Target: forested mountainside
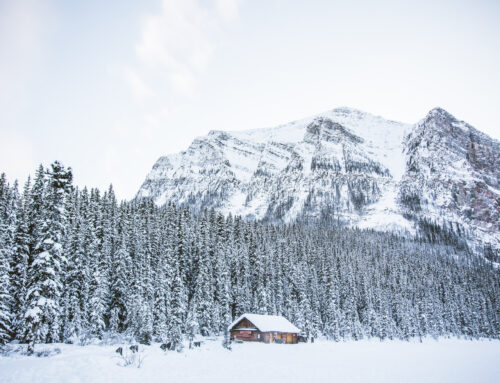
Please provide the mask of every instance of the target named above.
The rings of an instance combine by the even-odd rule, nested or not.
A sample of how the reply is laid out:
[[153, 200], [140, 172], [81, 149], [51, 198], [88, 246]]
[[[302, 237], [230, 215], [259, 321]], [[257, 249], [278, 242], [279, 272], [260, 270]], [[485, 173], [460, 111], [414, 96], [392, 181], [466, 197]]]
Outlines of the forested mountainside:
[[71, 171], [56, 161], [49, 169], [39, 168], [34, 179], [28, 180], [20, 194], [17, 184], [9, 185], [4, 174], [0, 180], [0, 344], [14, 339], [29, 342], [31, 351], [37, 342], [81, 342], [110, 333], [126, 333], [141, 342], [168, 341], [181, 348], [181, 338], [223, 333], [231, 320], [245, 312], [277, 314], [285, 316], [310, 336], [321, 334], [333, 340], [369, 337], [405, 339], [430, 335], [500, 338], [500, 273], [488, 259], [471, 255], [451, 232], [435, 232], [433, 237], [416, 239], [394, 234], [336, 226], [317, 227], [294, 224], [265, 224], [219, 213], [212, 209], [194, 213], [170, 203], [157, 206], [150, 198], [117, 203], [112, 188], [105, 192], [73, 188]]
[[224, 214], [240, 215], [246, 219], [288, 223], [316, 221], [342, 223], [350, 227], [367, 228], [390, 232], [422, 233], [432, 227], [437, 230], [452, 231], [463, 238], [477, 254], [484, 254], [492, 260], [500, 260], [500, 143], [439, 108], [431, 110], [426, 117], [414, 125], [399, 123], [349, 108], [338, 108], [312, 117], [273, 128], [234, 132], [211, 131], [208, 136], [195, 139], [186, 151], [162, 157], [157, 161], [137, 194], [138, 198], [152, 198], [159, 206], [169, 202], [200, 212], [205, 208], [212, 208]]

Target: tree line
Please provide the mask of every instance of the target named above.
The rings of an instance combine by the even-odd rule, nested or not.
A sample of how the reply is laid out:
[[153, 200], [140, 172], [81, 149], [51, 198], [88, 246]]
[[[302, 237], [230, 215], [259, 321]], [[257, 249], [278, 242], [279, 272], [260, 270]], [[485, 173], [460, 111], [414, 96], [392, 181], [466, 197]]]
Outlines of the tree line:
[[188, 207], [170, 203], [158, 207], [149, 199], [117, 202], [112, 186], [103, 193], [97, 189], [77, 188], [72, 186], [72, 170], [55, 161], [49, 168], [39, 167], [33, 180], [28, 179], [21, 192], [16, 182], [10, 186], [4, 173], [0, 178], [0, 345], [15, 340], [28, 343], [28, 351], [33, 352], [36, 343], [71, 342], [102, 338], [106, 333], [121, 333], [133, 336], [141, 343], [168, 342], [180, 348], [185, 338], [224, 334], [230, 322], [244, 312], [283, 315], [300, 328], [307, 337], [321, 335], [336, 341], [374, 337], [381, 339], [452, 336], [500, 338], [500, 274], [486, 259], [469, 254], [467, 249], [391, 234], [332, 225], [270, 224], [246, 221], [239, 217], [223, 216], [211, 210], [193, 214]]

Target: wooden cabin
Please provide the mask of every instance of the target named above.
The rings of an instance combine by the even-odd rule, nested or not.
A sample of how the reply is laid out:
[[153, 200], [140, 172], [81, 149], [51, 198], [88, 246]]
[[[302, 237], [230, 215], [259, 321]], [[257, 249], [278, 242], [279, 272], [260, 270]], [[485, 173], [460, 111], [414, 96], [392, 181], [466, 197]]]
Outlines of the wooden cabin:
[[298, 335], [301, 331], [285, 318], [281, 316], [265, 315], [246, 313], [237, 318], [228, 328], [231, 340], [236, 340], [271, 343], [288, 343], [293, 344], [298, 342]]

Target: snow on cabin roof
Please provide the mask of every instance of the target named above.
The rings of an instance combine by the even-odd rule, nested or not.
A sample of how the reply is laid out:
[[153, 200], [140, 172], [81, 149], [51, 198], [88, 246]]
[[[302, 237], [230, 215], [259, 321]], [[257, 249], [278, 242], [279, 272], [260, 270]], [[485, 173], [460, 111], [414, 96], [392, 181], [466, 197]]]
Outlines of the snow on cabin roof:
[[271, 315], [263, 315], [257, 314], [245, 313], [232, 322], [228, 329], [231, 330], [237, 323], [246, 318], [249, 321], [262, 332], [274, 332], [299, 333], [301, 330], [295, 326], [289, 321], [285, 318], [281, 316]]

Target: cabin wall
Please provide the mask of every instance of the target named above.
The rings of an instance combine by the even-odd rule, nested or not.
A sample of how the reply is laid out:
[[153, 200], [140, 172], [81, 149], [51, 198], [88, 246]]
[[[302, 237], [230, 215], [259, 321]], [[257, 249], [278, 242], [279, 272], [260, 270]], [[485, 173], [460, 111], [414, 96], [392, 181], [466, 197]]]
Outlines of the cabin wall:
[[236, 339], [246, 341], [250, 341], [259, 342], [263, 341], [263, 334], [256, 328], [254, 324], [249, 321], [245, 318], [244, 318], [233, 327], [230, 332], [230, 336], [231, 340]]
[[234, 329], [229, 333], [231, 334], [230, 338], [232, 340], [236, 339], [240, 340], [247, 341], [259, 342], [264, 341], [264, 334], [263, 334], [259, 331], [254, 331], [242, 330]]
[[298, 343], [298, 335], [293, 333], [289, 333], [271, 332], [262, 333], [258, 331], [253, 331], [239, 330], [233, 329], [235, 330], [231, 330], [231, 340], [238, 339], [238, 340], [259, 342], [270, 343], [279, 343], [294, 344]]
[[298, 343], [298, 334], [294, 333], [286, 333], [276, 332], [274, 336], [272, 337], [274, 342], [276, 343], [280, 343], [293, 344]]

